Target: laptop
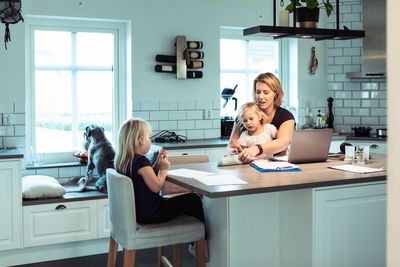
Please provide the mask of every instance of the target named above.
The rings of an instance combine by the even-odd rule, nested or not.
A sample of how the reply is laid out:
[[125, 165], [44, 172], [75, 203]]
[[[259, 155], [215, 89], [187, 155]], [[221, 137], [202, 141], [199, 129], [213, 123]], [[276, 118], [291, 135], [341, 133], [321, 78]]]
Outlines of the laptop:
[[277, 157], [274, 159], [281, 160], [286, 160], [291, 163], [306, 163], [323, 162], [327, 160], [332, 137], [333, 129], [309, 129], [307, 130], [298, 130], [294, 131], [291, 144], [289, 148], [288, 155], [283, 157]]

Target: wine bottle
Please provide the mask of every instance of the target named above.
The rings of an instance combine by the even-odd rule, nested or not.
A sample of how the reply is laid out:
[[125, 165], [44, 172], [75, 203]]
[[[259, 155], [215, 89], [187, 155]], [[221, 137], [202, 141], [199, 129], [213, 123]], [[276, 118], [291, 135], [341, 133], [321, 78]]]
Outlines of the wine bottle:
[[[176, 63], [176, 56], [162, 55], [156, 55], [156, 61], [159, 62], [172, 63]], [[199, 69], [204, 67], [204, 62], [200, 60], [191, 60], [187, 61], [187, 67], [190, 69]]]
[[187, 63], [187, 67], [191, 69], [200, 69], [204, 67], [204, 65], [203, 61], [195, 60], [197, 61], [188, 61]]
[[[172, 65], [155, 65], [155, 71], [158, 72], [176, 73], [176, 67]], [[189, 79], [196, 78], [202, 78], [203, 74], [202, 71], [188, 71], [186, 72], [188, 80]]]
[[[202, 49], [203, 47], [203, 42], [201, 41], [187, 41], [186, 44], [187, 44], [187, 48], [190, 49]], [[175, 45], [176, 47], [176, 42]]]
[[[156, 61], [159, 62], [175, 63], [176, 61], [176, 56], [166, 55], [156, 55]], [[204, 53], [200, 51], [188, 51], [188, 59], [200, 59], [204, 58]]]
[[190, 49], [202, 49], [203, 47], [203, 42], [201, 41], [187, 41], [187, 48]]
[[176, 73], [176, 66], [170, 65], [155, 65], [155, 71], [158, 72], [165, 72]]

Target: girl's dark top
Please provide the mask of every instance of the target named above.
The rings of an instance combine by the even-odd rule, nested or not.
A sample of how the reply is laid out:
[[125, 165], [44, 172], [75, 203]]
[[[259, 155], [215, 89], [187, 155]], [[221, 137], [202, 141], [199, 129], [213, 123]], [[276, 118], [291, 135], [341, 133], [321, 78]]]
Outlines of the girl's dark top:
[[[279, 106], [278, 107], [277, 105], [275, 114], [271, 122], [272, 126], [273, 124], [279, 131], [281, 124], [289, 120], [294, 120], [294, 117], [292, 113], [286, 109]], [[240, 126], [241, 132], [246, 129], [239, 124], [239, 119], [240, 118], [236, 117], [235, 122]]]
[[161, 202], [161, 196], [157, 193], [152, 192], [147, 186], [144, 181], [142, 176], [138, 174], [138, 170], [143, 167], [149, 166], [152, 167], [150, 162], [144, 155], [139, 155], [132, 164], [131, 169], [131, 175], [128, 175], [131, 177], [134, 187], [136, 210], [137, 221], [140, 221], [154, 214]]

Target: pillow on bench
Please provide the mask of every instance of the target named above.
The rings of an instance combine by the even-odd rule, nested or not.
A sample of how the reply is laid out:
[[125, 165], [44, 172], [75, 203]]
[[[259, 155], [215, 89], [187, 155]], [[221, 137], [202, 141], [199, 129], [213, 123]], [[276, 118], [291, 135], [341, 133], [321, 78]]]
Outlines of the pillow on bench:
[[22, 194], [23, 198], [27, 199], [50, 198], [60, 197], [64, 195], [67, 191], [55, 178], [49, 176], [41, 175], [30, 175], [22, 178]]

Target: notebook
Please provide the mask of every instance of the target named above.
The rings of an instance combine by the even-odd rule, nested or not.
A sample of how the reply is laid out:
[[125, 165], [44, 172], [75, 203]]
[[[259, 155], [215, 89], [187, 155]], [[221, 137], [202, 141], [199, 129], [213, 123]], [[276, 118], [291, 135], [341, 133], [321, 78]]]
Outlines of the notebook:
[[288, 155], [283, 157], [276, 157], [270, 159], [272, 160], [278, 160], [287, 161], [291, 163], [305, 163], [322, 162], [327, 160], [332, 136], [333, 129], [311, 129], [307, 130], [300, 130], [294, 131], [291, 144], [289, 150]]

